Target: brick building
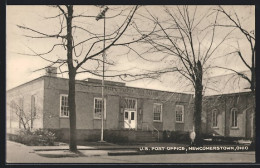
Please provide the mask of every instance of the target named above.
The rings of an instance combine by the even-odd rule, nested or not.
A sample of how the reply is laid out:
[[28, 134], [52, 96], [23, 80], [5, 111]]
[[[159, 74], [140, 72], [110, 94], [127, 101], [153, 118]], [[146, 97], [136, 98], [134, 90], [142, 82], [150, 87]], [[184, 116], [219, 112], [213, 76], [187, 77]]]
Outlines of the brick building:
[[255, 137], [255, 107], [254, 102], [255, 96], [250, 92], [242, 92], [240, 93], [224, 94], [220, 95], [208, 96], [205, 97], [203, 103], [203, 115], [202, 119], [203, 123], [203, 131], [206, 133], [212, 133], [224, 136], [252, 138]]
[[[105, 100], [104, 127], [105, 133], [109, 131], [120, 135], [125, 136], [129, 139], [135, 141], [154, 141], [161, 137], [164, 130], [190, 132], [193, 128], [193, 94], [188, 94], [130, 87], [120, 82], [105, 81]], [[64, 139], [69, 139], [68, 83], [68, 79], [56, 77], [53, 72], [23, 84], [7, 91], [7, 133], [14, 133], [19, 129], [24, 127], [37, 128], [45, 128], [61, 131], [60, 137]], [[207, 134], [212, 133], [219, 134], [225, 136], [245, 137], [250, 138], [255, 136], [254, 123], [254, 101], [255, 97], [250, 92], [243, 90], [237, 90], [234, 94], [234, 85], [226, 90], [233, 93], [227, 93], [221, 86], [224, 84], [228, 86], [222, 79], [228, 79], [231, 77], [214, 77], [214, 88], [220, 90], [211, 94], [206, 91], [203, 101], [202, 124], [202, 131]], [[85, 81], [76, 81], [76, 100], [77, 124], [76, 126], [79, 140], [96, 140], [100, 137], [101, 123], [101, 107], [102, 103], [101, 92], [101, 80], [93, 79], [89, 79]], [[238, 88], [245, 88], [243, 85]]]
[[[202, 128], [204, 133], [212, 133], [224, 136], [252, 138], [255, 137], [255, 95], [251, 93], [249, 83], [241, 77], [236, 74], [232, 73], [232, 74], [223, 75], [210, 78], [205, 82], [209, 87], [215, 89], [205, 89], [205, 95], [203, 99]], [[243, 73], [248, 76], [250, 76], [250, 71], [244, 71]]]
[[[118, 132], [119, 130], [123, 134], [127, 134], [129, 128], [138, 134], [138, 132], [143, 132], [142, 136], [146, 133], [148, 136], [153, 131], [158, 133], [164, 130], [171, 130], [188, 131], [192, 130], [192, 107], [193, 95], [180, 93], [162, 91], [147, 89], [128, 87], [123, 83], [117, 82], [105, 81], [105, 95], [104, 130], [108, 130]], [[46, 128], [59, 130], [63, 130], [63, 138], [68, 139], [69, 118], [68, 103], [68, 79], [55, 77], [55, 76], [46, 75], [26, 83], [7, 91], [7, 132], [13, 133], [18, 129], [23, 127], [25, 122], [17, 117], [22, 114], [28, 121], [26, 126], [33, 128]], [[102, 102], [101, 93], [101, 80], [89, 79], [86, 81], [76, 81], [76, 101], [77, 123], [76, 127], [78, 132], [78, 138], [87, 140], [99, 135], [101, 127], [101, 106]], [[131, 133], [132, 139], [136, 141], [136, 135]], [[151, 137], [146, 137], [149, 139], [154, 139]]]

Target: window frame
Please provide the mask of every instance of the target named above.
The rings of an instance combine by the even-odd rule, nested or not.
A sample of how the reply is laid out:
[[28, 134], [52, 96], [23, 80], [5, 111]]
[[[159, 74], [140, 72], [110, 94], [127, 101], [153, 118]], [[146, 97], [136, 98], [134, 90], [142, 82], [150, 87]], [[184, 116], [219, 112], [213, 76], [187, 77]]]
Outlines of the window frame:
[[[70, 114], [70, 113], [68, 108], [68, 116], [66, 115], [64, 115], [64, 112], [63, 114], [61, 108], [62, 106], [62, 99], [63, 95], [65, 98], [66, 96], [68, 101], [68, 96], [67, 94], [60, 94], [60, 118], [69, 118]], [[69, 109], [69, 104], [67, 106]], [[70, 102], [68, 102], [68, 103], [69, 103]]]
[[[162, 108], [163, 110], [162, 105], [163, 107], [162, 103], [154, 103], [153, 106], [153, 121], [156, 122], [162, 122], [162, 112], [163, 114]], [[154, 110], [156, 105], [159, 105], [161, 110], [160, 111], [160, 120], [155, 120], [154, 117], [155, 111]]]
[[[31, 116], [32, 118], [37, 116], [37, 110], [36, 106], [37, 100], [36, 95], [31, 95]], [[33, 103], [35, 104], [32, 104]]]
[[[238, 116], [238, 109], [236, 108], [232, 108], [231, 111], [231, 118], [230, 116], [231, 120], [231, 128], [238, 128], [238, 118], [237, 120]], [[235, 119], [234, 117], [235, 121], [233, 119], [233, 114], [235, 111]], [[235, 125], [233, 125], [233, 123], [234, 121]]]
[[[178, 123], [184, 123], [184, 105], [176, 105], [175, 108], [175, 122]], [[182, 119], [181, 117], [182, 120], [181, 121], [177, 121], [177, 109], [176, 111], [177, 107], [177, 106], [181, 107], [182, 111]]]
[[37, 98], [36, 100], [36, 95], [34, 94], [32, 95], [31, 96], [31, 126], [30, 126], [32, 130], [34, 121], [35, 120], [37, 115], [36, 102]]
[[[10, 123], [9, 128], [12, 128], [12, 121], [14, 120], [13, 115], [14, 117], [17, 113], [17, 105], [15, 101], [13, 100], [11, 100], [10, 105]], [[20, 123], [20, 118], [18, 115], [19, 121], [19, 125]]]
[[[212, 112], [212, 128], [218, 128], [218, 110], [217, 109], [213, 109]], [[215, 116], [215, 120], [214, 122], [214, 118]], [[216, 123], [216, 125], [213, 124]]]
[[[101, 100], [102, 103], [102, 98], [100, 97], [94, 97], [93, 108], [93, 119], [97, 120], [101, 120], [102, 118], [101, 116], [100, 118], [95, 116], [95, 100]], [[104, 98], [104, 118], [102, 119], [106, 120], [106, 98]], [[101, 110], [102, 112], [102, 109]]]
[[22, 128], [22, 119], [21, 119], [24, 112], [24, 97], [22, 96], [23, 97], [19, 97], [18, 103], [19, 117], [18, 115], [19, 119], [19, 128]]

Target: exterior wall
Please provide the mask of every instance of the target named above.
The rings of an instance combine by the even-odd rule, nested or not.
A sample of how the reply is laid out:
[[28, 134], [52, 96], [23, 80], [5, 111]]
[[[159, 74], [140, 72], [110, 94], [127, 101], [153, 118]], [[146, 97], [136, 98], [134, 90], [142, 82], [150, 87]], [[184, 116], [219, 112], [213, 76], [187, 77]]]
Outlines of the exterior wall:
[[[36, 115], [33, 120], [33, 128], [43, 128], [43, 118], [42, 111], [43, 113], [44, 88], [44, 84], [43, 79], [39, 78], [32, 81], [7, 91], [6, 107], [7, 107], [6, 112], [7, 116], [6, 119], [7, 126], [6, 124], [7, 132], [8, 133], [15, 133], [18, 129], [19, 131], [19, 112], [11, 112], [11, 104], [12, 100], [18, 107], [18, 108], [22, 108], [24, 113], [27, 118], [27, 119], [24, 118], [25, 121], [28, 121], [29, 127], [31, 127], [31, 111], [32, 113], [31, 96], [34, 95], [35, 97], [35, 103]], [[22, 105], [20, 104], [19, 99], [22, 99]], [[20, 125], [21, 129], [24, 126]]]
[[[105, 86], [106, 112], [106, 118], [104, 121], [104, 130], [120, 130], [124, 129], [124, 102], [125, 98], [133, 98], [137, 100], [136, 112], [137, 114], [137, 130], [152, 130], [155, 128], [160, 131], [166, 130], [175, 131], [191, 131], [193, 127], [193, 96], [189, 94], [185, 94], [161, 91], [137, 88], [125, 87], [122, 83], [116, 84]], [[60, 117], [60, 94], [68, 95], [68, 79], [64, 79], [55, 77], [44, 76], [7, 91], [7, 113], [6, 124], [8, 133], [14, 133], [19, 127], [19, 119], [17, 115], [11, 113], [10, 102], [13, 101], [18, 104], [21, 97], [23, 100], [23, 111], [31, 115], [31, 97], [33, 94], [36, 98], [36, 106], [37, 116], [33, 123], [33, 128], [69, 129], [69, 117]], [[246, 137], [250, 138], [255, 136], [255, 127], [254, 123], [255, 117], [255, 96], [248, 92], [247, 93], [231, 94], [210, 96], [204, 97], [203, 103], [202, 122], [202, 131], [205, 133], [215, 133], [225, 136]], [[101, 83], [76, 81], [76, 92], [77, 130], [100, 130], [101, 124], [101, 119], [94, 119], [94, 98], [98, 97], [101, 98]], [[158, 103], [162, 104], [162, 121], [154, 121], [153, 108], [154, 103]], [[176, 105], [184, 105], [184, 122], [180, 123], [176, 122]], [[238, 128], [231, 128], [231, 108], [238, 108], [238, 113], [237, 120]], [[218, 112], [217, 118], [218, 124], [216, 128], [212, 128], [212, 110], [216, 108]], [[82, 134], [80, 139], [85, 139]]]
[[[179, 97], [176, 101], [168, 102], [163, 105], [165, 107], [163, 111], [163, 130], [178, 131], [191, 131], [193, 126], [193, 97], [190, 95], [180, 95], [177, 97]], [[176, 105], [183, 105], [184, 107], [184, 117], [183, 122], [176, 122], [176, 113], [175, 111]]]
[[[68, 86], [66, 83], [69, 81], [59, 80], [55, 79], [57, 78], [46, 78], [45, 81], [46, 85], [45, 90], [45, 99], [44, 110], [46, 115], [44, 118], [44, 128], [69, 128], [69, 117], [60, 117], [60, 95], [63, 94], [68, 95]], [[101, 98], [101, 93], [93, 93], [84, 91], [83, 88], [81, 91], [77, 86], [76, 93], [76, 107], [77, 117], [77, 129], [100, 129], [101, 125], [101, 119], [94, 119], [94, 98], [98, 97]], [[106, 101], [106, 118], [104, 121], [104, 129], [118, 129], [119, 107], [119, 96], [108, 95], [105, 97]], [[50, 113], [52, 117], [47, 117]], [[59, 85], [59, 89], [55, 88]]]
[[[245, 93], [242, 93], [223, 95], [212, 96], [206, 97], [204, 101], [203, 102], [203, 110], [204, 116], [206, 112], [207, 119], [205, 124], [206, 128], [204, 127], [203, 129], [205, 133], [216, 133], [224, 136], [241, 137], [253, 137], [254, 135], [254, 127], [253, 123], [254, 117], [254, 96], [249, 92]], [[235, 128], [231, 126], [231, 109], [236, 107], [238, 111], [237, 116], [237, 127]], [[217, 109], [218, 113], [218, 117], [217, 118], [218, 124], [216, 128], [212, 128], [212, 111], [213, 109]]]
[[[111, 129], [116, 130], [124, 128], [124, 98], [133, 98], [137, 100], [137, 106], [136, 110], [137, 116], [137, 130], [150, 130], [154, 127], [159, 130], [175, 130], [176, 126], [178, 130], [187, 131], [193, 128], [190, 122], [192, 119], [189, 114], [192, 110], [192, 95], [159, 91], [153, 90], [134, 88], [123, 86], [118, 86], [114, 85], [105, 87], [106, 111], [106, 118], [104, 121], [104, 129]], [[45, 128], [69, 128], [69, 118], [60, 118], [60, 94], [68, 94], [68, 80], [66, 79], [50, 77], [45, 77], [45, 89], [44, 93], [45, 97], [44, 106], [44, 112], [45, 116], [43, 122]], [[101, 88], [99, 84], [95, 83], [90, 83], [77, 81], [76, 90], [76, 100], [77, 122], [77, 129], [100, 129], [101, 125], [101, 119], [94, 119], [94, 97], [101, 97]], [[174, 109], [176, 104], [184, 105], [184, 123], [175, 125], [175, 113]], [[153, 122], [153, 103], [160, 103], [163, 105], [162, 110], [162, 122]]]

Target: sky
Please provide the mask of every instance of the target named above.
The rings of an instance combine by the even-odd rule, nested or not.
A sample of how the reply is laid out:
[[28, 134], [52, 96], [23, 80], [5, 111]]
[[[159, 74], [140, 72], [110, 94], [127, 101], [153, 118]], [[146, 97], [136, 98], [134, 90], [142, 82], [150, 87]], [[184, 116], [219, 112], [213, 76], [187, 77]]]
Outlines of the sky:
[[[23, 35], [36, 35], [24, 30], [18, 28], [17, 25], [26, 26], [45, 33], [54, 34], [60, 30], [59, 19], [46, 19], [46, 17], [58, 15], [56, 8], [45, 6], [17, 6], [7, 6], [6, 33], [6, 63], [7, 67], [6, 72], [6, 88], [7, 90], [41, 76], [45, 74], [45, 70], [34, 71], [48, 65], [48, 62], [36, 56], [29, 56], [23, 54], [33, 54], [33, 52], [41, 53], [45, 52], [51, 48], [53, 44], [59, 43], [58, 39], [35, 39], [27, 38]], [[110, 66], [105, 69], [110, 70], [114, 70], [131, 73], [137, 73], [146, 70], [154, 70], [161, 69], [169, 65], [169, 60], [158, 62], [146, 62], [133, 52], [128, 52], [128, 50], [122, 47], [115, 47], [110, 49], [106, 52], [108, 59], [116, 63], [116, 66]], [[214, 59], [210, 60], [210, 64], [222, 65], [240, 71], [246, 70], [246, 68], [238, 57], [233, 56], [221, 57], [239, 45], [242, 51], [249, 56], [248, 51], [248, 47], [243, 36], [238, 31], [234, 31], [230, 37], [216, 53]], [[173, 91], [190, 92], [190, 83], [180, 78], [180, 75], [172, 73], [162, 75], [159, 79], [144, 79], [136, 81], [126, 82], [127, 86], [155, 89], [169, 91]], [[163, 21], [167, 19], [162, 6], [146, 6], [139, 8], [134, 18], [135, 23], [143, 30], [150, 31], [153, 27], [153, 23], [148, 20], [144, 20], [144, 16], [149, 16], [148, 11], [156, 16], [159, 20]], [[229, 12], [236, 11], [241, 20], [241, 24], [248, 30], [254, 30], [255, 24], [255, 10], [254, 6], [222, 6]], [[113, 16], [123, 9], [127, 10], [115, 19], [107, 19], [106, 26], [106, 33], [108, 34], [114, 31], [117, 27], [121, 25], [132, 6], [110, 6], [106, 16]], [[103, 22], [94, 20], [94, 18], [78, 19], [76, 24], [96, 33], [103, 34]], [[100, 11], [99, 7], [91, 6], [75, 6], [74, 10], [76, 14], [96, 16]], [[53, 60], [57, 58], [63, 58], [67, 55], [65, 49], [61, 47], [51, 53], [45, 57]], [[121, 42], [135, 37], [136, 33], [133, 29], [129, 29], [121, 40]], [[223, 70], [214, 70], [209, 73], [209, 77], [231, 73]], [[198, 16], [204, 13], [210, 8], [216, 8], [216, 6], [198, 6]], [[219, 41], [228, 30], [223, 28], [218, 30], [216, 37]], [[77, 76], [78, 80], [89, 78], [99, 78], [92, 75], [84, 73]], [[75, 40], [81, 41], [86, 37], [85, 34], [77, 30], [79, 34]], [[146, 46], [141, 46], [141, 44], [133, 45], [137, 51], [141, 51]], [[228, 23], [223, 16], [219, 16], [221, 23]], [[96, 64], [91, 62], [85, 66], [95, 68]], [[120, 81], [116, 78], [109, 78], [109, 80]], [[155, 55], [151, 58], [159, 58], [161, 55]], [[171, 9], [177, 8], [174, 6], [166, 6]], [[64, 75], [57, 75], [60, 77], [67, 77], [65, 73]], [[79, 49], [75, 52], [79, 53], [81, 49]], [[194, 7], [189, 8], [192, 11]], [[102, 45], [96, 48], [100, 49]], [[246, 58], [248, 62], [250, 57]], [[85, 52], [85, 48], [81, 51]], [[206, 41], [205, 45], [209, 44]]]

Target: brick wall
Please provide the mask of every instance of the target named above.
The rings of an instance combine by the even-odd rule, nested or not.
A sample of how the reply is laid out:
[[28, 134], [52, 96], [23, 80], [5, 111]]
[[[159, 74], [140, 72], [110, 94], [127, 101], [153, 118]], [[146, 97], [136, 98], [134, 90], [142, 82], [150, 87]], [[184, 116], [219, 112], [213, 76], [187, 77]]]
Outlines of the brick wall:
[[[204, 101], [203, 102], [203, 111], [204, 115], [206, 114], [207, 119], [205, 124], [207, 128], [203, 128], [204, 132], [207, 133], [217, 133], [224, 136], [241, 137], [245, 137], [250, 135], [247, 134], [251, 134], [253, 128], [253, 124], [252, 122], [253, 120], [251, 116], [253, 112], [252, 108], [254, 100], [252, 98], [253, 96], [249, 93], [238, 93], [236, 94], [232, 94], [213, 96], [206, 97]], [[238, 111], [237, 120], [237, 127], [235, 128], [231, 126], [231, 109], [235, 107]], [[217, 118], [218, 124], [217, 128], [213, 128], [212, 125], [212, 111], [213, 109], [217, 109], [218, 113], [218, 117]]]

